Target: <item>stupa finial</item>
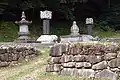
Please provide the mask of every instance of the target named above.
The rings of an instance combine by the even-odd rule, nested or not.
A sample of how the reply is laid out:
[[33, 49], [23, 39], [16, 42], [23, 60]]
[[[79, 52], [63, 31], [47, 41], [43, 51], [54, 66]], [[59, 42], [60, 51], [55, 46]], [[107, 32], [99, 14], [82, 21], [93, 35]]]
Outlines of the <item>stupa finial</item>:
[[26, 18], [25, 13], [23, 10], [21, 18], [24, 19]]

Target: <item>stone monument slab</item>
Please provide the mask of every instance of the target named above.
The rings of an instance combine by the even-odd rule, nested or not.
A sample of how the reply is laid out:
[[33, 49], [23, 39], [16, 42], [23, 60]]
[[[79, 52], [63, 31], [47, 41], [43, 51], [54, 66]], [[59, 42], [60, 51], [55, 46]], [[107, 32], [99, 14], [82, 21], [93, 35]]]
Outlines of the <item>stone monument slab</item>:
[[86, 18], [86, 22], [88, 35], [92, 35], [92, 30], [93, 22], [93, 18]]
[[49, 34], [50, 30], [50, 19], [52, 19], [52, 11], [44, 10], [46, 11], [40, 11], [40, 18], [43, 19], [43, 34]]

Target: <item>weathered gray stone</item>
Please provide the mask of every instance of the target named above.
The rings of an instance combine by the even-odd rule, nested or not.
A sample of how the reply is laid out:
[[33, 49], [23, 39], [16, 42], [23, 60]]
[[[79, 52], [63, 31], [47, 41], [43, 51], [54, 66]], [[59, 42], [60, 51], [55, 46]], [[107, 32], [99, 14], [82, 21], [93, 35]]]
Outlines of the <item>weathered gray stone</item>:
[[80, 68], [84, 67], [84, 62], [77, 62], [75, 65], [76, 68]]
[[66, 44], [61, 44], [62, 50], [63, 53], [67, 51], [68, 51], [68, 45]]
[[51, 57], [48, 59], [48, 63], [51, 64], [60, 64], [61, 62], [60, 61], [61, 57]]
[[63, 53], [64, 52], [66, 51], [66, 46], [62, 44], [57, 44], [59, 45], [55, 45], [51, 48], [50, 52], [50, 56], [57, 57], [61, 56]]
[[114, 59], [110, 61], [109, 60], [108, 64], [111, 68], [115, 68], [118, 67], [117, 60], [118, 59]]
[[118, 50], [118, 46], [112, 45], [108, 47], [107, 50], [112, 52], [116, 52]]
[[5, 61], [6, 62], [0, 62], [0, 67], [4, 67], [9, 66], [10, 63]]
[[77, 62], [75, 65], [76, 68], [82, 68], [82, 67], [86, 68], [90, 68], [92, 66], [91, 63], [85, 62]]
[[59, 64], [56, 64], [52, 65], [47, 65], [46, 70], [48, 72], [59, 72], [61, 69], [61, 65]]
[[100, 62], [104, 60], [103, 57], [104, 56], [99, 56], [91, 55], [87, 55], [89, 56], [85, 56], [87, 62], [89, 62], [93, 64]]
[[[66, 50], [63, 50], [65, 48], [63, 47], [61, 48], [63, 48], [61, 52], [62, 52], [59, 56], [57, 53], [58, 57], [55, 56], [52, 56], [51, 61], [52, 62], [54, 63], [52, 64], [57, 64], [61, 65], [61, 67], [59, 70], [57, 66], [55, 70], [54, 67], [55, 69], [55, 65], [53, 65], [51, 66], [52, 72], [56, 72], [59, 73], [59, 72], [63, 75], [76, 75], [84, 77], [92, 77], [90, 76], [94, 77], [96, 73], [98, 74], [102, 72], [102, 70], [107, 69], [108, 69], [116, 73], [118, 73], [120, 68], [120, 56], [118, 52], [117, 51], [116, 52], [117, 48], [102, 45], [87, 45], [89, 46], [84, 45], [80, 46], [82, 45], [69, 44], [71, 45], [68, 45], [68, 49]], [[59, 60], [60, 59], [55, 59], [55, 57], [57, 58], [61, 58], [59, 63]], [[56, 49], [55, 53], [59, 52], [57, 49]], [[56, 63], [57, 61], [58, 63]]]
[[92, 65], [90, 65], [92, 64], [88, 62], [84, 62], [84, 67], [87, 68], [91, 68]]
[[60, 62], [64, 63], [65, 62], [69, 62], [73, 61], [73, 57], [74, 59], [73, 55], [66, 55], [64, 54], [61, 58]]
[[5, 61], [10, 62], [14, 59], [13, 58], [12, 53], [8, 53], [8, 60]]
[[84, 51], [82, 49], [79, 54], [82, 55], [84, 55]]
[[7, 49], [0, 49], [0, 54], [8, 52], [7, 51]]
[[94, 74], [94, 70], [90, 69], [75, 69], [74, 74], [82, 77], [89, 77]]
[[84, 62], [85, 60], [85, 56], [83, 55], [75, 55], [74, 57], [74, 61], [79, 62]]
[[83, 47], [83, 54], [88, 55], [90, 55], [88, 54], [92, 52], [88, 52], [88, 49], [84, 49]]
[[63, 75], [74, 75], [75, 68], [63, 68], [63, 71], [62, 69], [60, 74]]
[[36, 56], [38, 53], [39, 52], [32, 47], [28, 46], [24, 46], [20, 44], [21, 45], [15, 44], [12, 45], [7, 46], [9, 45], [7, 45], [3, 46], [5, 45], [0, 46], [0, 51], [1, 49], [0, 53], [0, 57], [1, 65], [5, 66], [3, 65], [7, 64], [5, 65], [9, 64], [7, 63], [12, 64], [13, 61], [24, 60], [25, 60], [26, 56], [29, 56], [27, 57], [32, 58], [32, 56]]
[[8, 56], [8, 54], [10, 53], [5, 53], [0, 55], [0, 60], [4, 62], [4, 61], [8, 61], [9, 54]]
[[24, 53], [26, 56], [29, 55], [29, 50], [25, 50]]
[[74, 68], [75, 66], [75, 62], [69, 62], [67, 63], [62, 63], [62, 66], [66, 68]]
[[102, 70], [107, 68], [107, 62], [106, 61], [102, 61], [102, 62], [96, 64], [92, 66], [92, 69], [95, 70]]
[[21, 48], [16, 48], [17, 53], [18, 52], [22, 52], [28, 49], [25, 47], [19, 47]]
[[113, 72], [119, 72], [120, 70], [117, 68], [111, 68], [110, 70]]
[[[29, 50], [28, 53], [28, 55], [30, 55], [34, 54], [34, 51], [33, 50]], [[24, 55], [26, 54], [24, 53], [23, 53]]]
[[116, 56], [120, 58], [120, 51], [116, 52], [119, 54]]
[[103, 55], [103, 52], [95, 52], [95, 55]]
[[54, 64], [54, 72], [59, 72], [61, 69], [61, 64]]
[[70, 54], [75, 55], [79, 54], [80, 52], [80, 51], [79, 47], [73, 46], [75, 47], [71, 47], [70, 52]]
[[119, 67], [120, 69], [120, 57], [118, 57], [117, 60], [117, 67]]
[[104, 55], [104, 59], [107, 60], [115, 59], [117, 57], [117, 53], [108, 53]]
[[22, 53], [24, 52], [19, 52], [18, 56], [19, 56], [18, 60], [21, 61], [19, 60], [24, 60], [25, 58], [25, 54]]
[[107, 69], [104, 70], [100, 72], [95, 75], [96, 78], [108, 78], [110, 80], [117, 80], [117, 74], [116, 74], [111, 71]]

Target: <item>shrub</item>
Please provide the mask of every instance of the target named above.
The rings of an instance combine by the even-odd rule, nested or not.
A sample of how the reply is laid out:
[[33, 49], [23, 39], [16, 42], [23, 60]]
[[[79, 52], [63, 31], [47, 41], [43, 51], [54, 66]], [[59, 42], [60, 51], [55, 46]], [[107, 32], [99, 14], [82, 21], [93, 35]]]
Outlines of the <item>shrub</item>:
[[0, 24], [0, 40], [1, 42], [8, 41], [13, 41], [17, 38], [18, 34], [17, 35], [18, 30], [18, 26], [13, 23], [14, 22], [9, 22], [1, 21]]

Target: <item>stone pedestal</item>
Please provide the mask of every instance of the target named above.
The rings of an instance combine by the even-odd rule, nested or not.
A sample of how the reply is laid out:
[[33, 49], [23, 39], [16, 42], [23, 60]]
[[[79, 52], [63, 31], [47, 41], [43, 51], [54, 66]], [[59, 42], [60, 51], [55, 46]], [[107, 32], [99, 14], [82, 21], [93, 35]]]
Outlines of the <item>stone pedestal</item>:
[[87, 32], [88, 35], [92, 35], [92, 31], [93, 23], [93, 18], [86, 18], [86, 20]]
[[43, 19], [43, 34], [49, 34], [50, 32], [50, 20], [49, 19], [45, 19], [44, 21]]
[[92, 24], [88, 24], [87, 27], [87, 31], [88, 35], [92, 35], [92, 27], [93, 25]]
[[19, 33], [18, 31], [19, 38], [18, 36], [19, 41], [21, 38], [22, 40], [25, 39], [31, 39], [27, 36], [30, 34], [28, 28], [28, 26], [26, 25], [22, 25], [22, 23], [19, 27]]
[[80, 35], [76, 36], [66, 35], [67, 36], [62, 36], [61, 39], [61, 41], [65, 42], [63, 41], [67, 42], [65, 41], [74, 42], [83, 42], [96, 41], [96, 39], [90, 35]]
[[37, 42], [41, 42], [43, 44], [51, 44], [56, 43], [58, 37], [55, 35], [41, 35], [37, 40]]

